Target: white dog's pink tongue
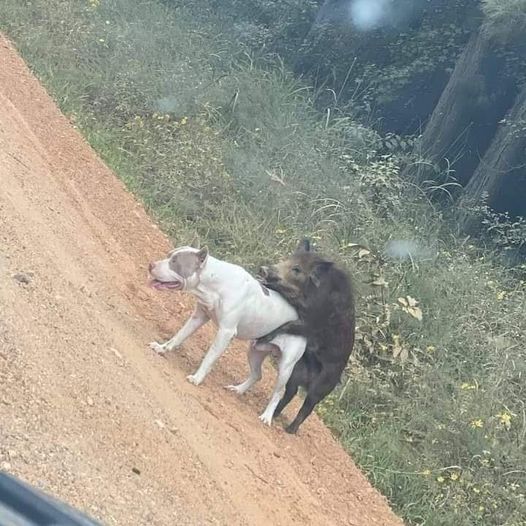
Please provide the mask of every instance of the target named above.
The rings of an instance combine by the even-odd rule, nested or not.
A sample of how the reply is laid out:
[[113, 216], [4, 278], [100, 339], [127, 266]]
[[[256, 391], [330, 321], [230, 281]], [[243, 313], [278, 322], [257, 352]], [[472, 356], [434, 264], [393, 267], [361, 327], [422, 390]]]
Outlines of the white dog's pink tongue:
[[151, 282], [151, 286], [156, 289], [158, 290], [167, 289], [176, 289], [180, 288], [180, 283], [178, 282], [163, 282], [156, 280], [152, 280]]

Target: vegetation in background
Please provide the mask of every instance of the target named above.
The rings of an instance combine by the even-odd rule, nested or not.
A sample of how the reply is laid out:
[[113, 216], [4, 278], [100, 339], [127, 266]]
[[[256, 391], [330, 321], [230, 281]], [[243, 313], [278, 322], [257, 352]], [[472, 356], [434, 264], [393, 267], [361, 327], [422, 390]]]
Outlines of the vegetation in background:
[[[318, 90], [316, 104], [320, 109], [330, 106], [370, 119], [382, 130], [397, 133], [416, 133], [424, 123], [441, 93], [456, 59], [481, 17], [478, 0], [317, 0], [209, 0], [202, 3], [210, 6], [223, 25], [233, 32], [237, 40], [253, 51], [266, 56], [279, 55], [296, 74], [307, 78]], [[361, 16], [353, 5], [366, 10], [366, 4], [375, 4], [378, 8]], [[380, 10], [387, 14], [375, 21], [363, 16], [372, 17]], [[174, 1], [167, 0], [167, 4], [176, 5]], [[351, 23], [354, 17], [358, 24]]]
[[[483, 200], [494, 209], [515, 216], [526, 216], [526, 200], [521, 198], [526, 191], [526, 135], [524, 121], [526, 93], [526, 6], [523, 0], [282, 0], [203, 0], [198, 4], [210, 6], [224, 31], [232, 34], [240, 44], [261, 56], [279, 56], [295, 74], [315, 86], [313, 100], [316, 108], [321, 111], [360, 119], [389, 137], [385, 144], [386, 151], [393, 151], [392, 145], [411, 145], [418, 162], [408, 163], [403, 177], [440, 186], [446, 180], [456, 199], [462, 194], [461, 209], [471, 210], [471, 203], [481, 204]], [[480, 224], [465, 212], [460, 214], [459, 221], [464, 230], [481, 234]], [[175, 1], [166, 0], [169, 5], [177, 5]]]
[[[322, 416], [379, 490], [383, 492], [407, 523], [431, 526], [468, 525], [524, 526], [526, 514], [526, 348], [526, 313], [524, 269], [505, 270], [496, 265], [492, 254], [457, 236], [430, 197], [448, 189], [437, 184], [421, 189], [399, 175], [409, 149], [396, 141], [386, 151], [386, 138], [356, 122], [351, 112], [316, 110], [320, 92], [297, 80], [275, 54], [251, 54], [233, 38], [225, 19], [225, 5], [235, 4], [260, 26], [262, 17], [273, 15], [274, 2], [193, 2], [187, 5], [151, 0], [4, 0], [0, 5], [0, 23], [65, 112], [104, 159], [143, 201], [178, 245], [199, 237], [219, 256], [254, 269], [289, 252], [301, 236], [310, 235], [324, 250], [349, 266], [360, 291], [358, 348], [342, 385], [319, 409]], [[521, 222], [505, 227], [499, 217], [480, 209], [493, 236], [505, 247], [508, 239], [520, 243]], [[303, 25], [296, 26], [298, 43], [309, 29], [314, 3], [288, 0]], [[291, 45], [292, 15], [282, 20], [286, 36], [275, 47]]]

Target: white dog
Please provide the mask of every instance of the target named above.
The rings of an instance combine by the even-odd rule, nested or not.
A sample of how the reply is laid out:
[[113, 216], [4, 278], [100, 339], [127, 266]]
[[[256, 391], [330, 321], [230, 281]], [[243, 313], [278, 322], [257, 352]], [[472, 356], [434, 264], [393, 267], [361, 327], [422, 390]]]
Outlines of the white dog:
[[[277, 293], [267, 289], [240, 266], [221, 261], [209, 255], [206, 247], [200, 250], [185, 246], [171, 251], [167, 258], [150, 264], [149, 268], [153, 286], [158, 289], [168, 289], [188, 292], [197, 297], [197, 304], [191, 317], [173, 338], [162, 344], [155, 342], [150, 344], [151, 348], [161, 354], [178, 347], [201, 326], [212, 320], [218, 328], [216, 337], [195, 374], [186, 377], [192, 384], [199, 385], [234, 337], [245, 340], [256, 340], [284, 324], [298, 318], [296, 311]], [[251, 343], [248, 352], [250, 375], [242, 384], [226, 387], [242, 395], [261, 378], [261, 366], [267, 355], [279, 348], [281, 352], [278, 375], [274, 391], [267, 407], [259, 418], [270, 426], [277, 403], [296, 363], [304, 353], [306, 342], [305, 337], [282, 334], [277, 336], [269, 345]]]

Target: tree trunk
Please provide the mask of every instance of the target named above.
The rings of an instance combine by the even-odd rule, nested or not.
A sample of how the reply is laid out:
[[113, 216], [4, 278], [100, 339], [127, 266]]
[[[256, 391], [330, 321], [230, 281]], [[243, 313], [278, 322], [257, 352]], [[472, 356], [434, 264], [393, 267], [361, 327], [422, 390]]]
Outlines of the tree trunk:
[[508, 210], [510, 202], [516, 199], [519, 206], [521, 201], [523, 206], [526, 199], [525, 168], [526, 156], [526, 87], [524, 87], [517, 97], [515, 103], [502, 123], [491, 144], [465, 188], [460, 202], [461, 206], [461, 222], [467, 230], [473, 228], [475, 220], [467, 208], [485, 203], [493, 208]]
[[420, 182], [437, 178], [437, 172], [454, 170], [453, 174], [459, 183], [466, 183], [475, 169], [480, 158], [488, 147], [502, 117], [511, 105], [516, 92], [513, 81], [506, 79], [504, 73], [505, 61], [497, 55], [499, 48], [481, 31], [477, 31], [472, 36], [459, 58], [448, 82], [436, 106], [417, 146], [420, 156], [432, 164], [409, 166], [406, 170], [406, 174], [417, 178]]

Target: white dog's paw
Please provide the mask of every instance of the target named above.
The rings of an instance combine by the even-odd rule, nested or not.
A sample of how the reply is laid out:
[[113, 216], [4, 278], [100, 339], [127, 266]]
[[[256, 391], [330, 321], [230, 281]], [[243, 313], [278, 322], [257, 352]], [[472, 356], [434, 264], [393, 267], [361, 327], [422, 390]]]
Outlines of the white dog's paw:
[[265, 424], [269, 426], [271, 426], [272, 422], [272, 415], [269, 415], [265, 412], [259, 416], [259, 419]]
[[239, 395], [241, 395], [245, 393], [247, 389], [244, 388], [243, 384], [238, 384], [240, 385], [228, 385], [223, 387], [226, 389], [232, 391], [238, 394]]
[[167, 351], [166, 347], [164, 345], [160, 344], [157, 342], [151, 342], [149, 345], [150, 349], [157, 353], [158, 354], [165, 354]]
[[203, 378], [198, 376], [199, 375], [193, 374], [195, 375], [189, 375], [186, 377], [189, 382], [197, 386], [201, 384], [203, 380]]

